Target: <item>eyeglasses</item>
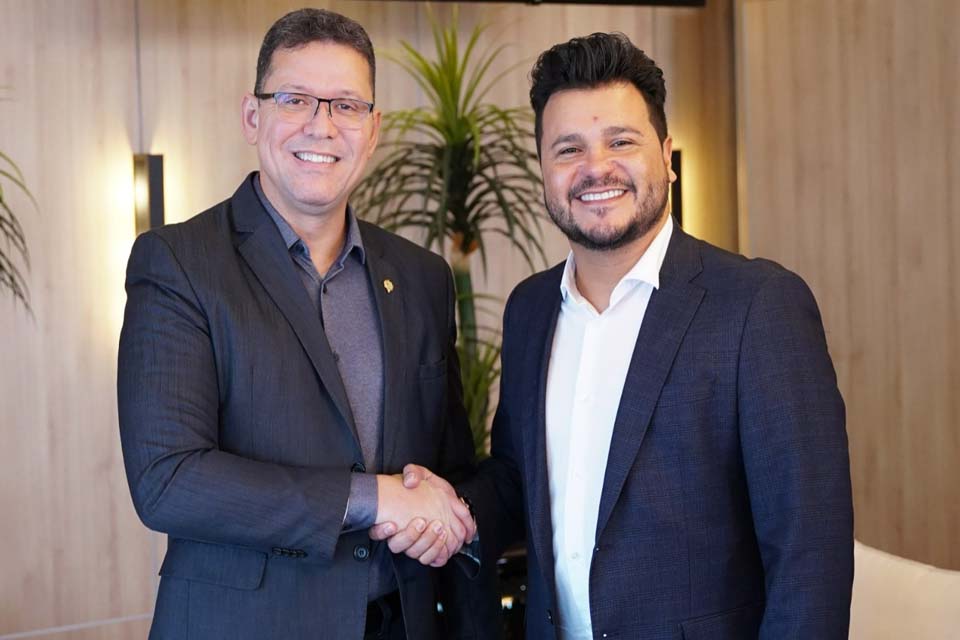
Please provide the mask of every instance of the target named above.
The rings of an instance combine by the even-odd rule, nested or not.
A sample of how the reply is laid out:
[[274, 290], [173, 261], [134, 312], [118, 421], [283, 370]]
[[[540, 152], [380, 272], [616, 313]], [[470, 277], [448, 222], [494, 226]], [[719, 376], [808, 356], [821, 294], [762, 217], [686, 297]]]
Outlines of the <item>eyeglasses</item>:
[[256, 93], [255, 97], [262, 100], [271, 99], [276, 103], [280, 117], [288, 122], [298, 124], [305, 124], [313, 119], [318, 113], [321, 103], [326, 103], [328, 114], [335, 126], [344, 129], [355, 129], [360, 128], [367, 117], [373, 110], [374, 104], [360, 100], [347, 98], [338, 98], [328, 99], [301, 93], [287, 92], [275, 92], [273, 93]]

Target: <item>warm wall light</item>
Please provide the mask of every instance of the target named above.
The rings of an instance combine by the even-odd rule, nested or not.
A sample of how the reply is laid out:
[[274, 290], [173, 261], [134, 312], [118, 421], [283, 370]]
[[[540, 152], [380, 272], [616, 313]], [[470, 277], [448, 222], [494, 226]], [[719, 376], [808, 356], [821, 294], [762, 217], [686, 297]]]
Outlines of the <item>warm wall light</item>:
[[678, 149], [674, 149], [671, 155], [671, 167], [678, 178], [671, 184], [670, 195], [672, 213], [678, 224], [682, 227], [683, 223], [682, 208], [682, 189], [681, 185], [682, 171], [682, 152]]
[[164, 225], [163, 170], [163, 155], [134, 154], [134, 190], [136, 231], [138, 235], [142, 232]]

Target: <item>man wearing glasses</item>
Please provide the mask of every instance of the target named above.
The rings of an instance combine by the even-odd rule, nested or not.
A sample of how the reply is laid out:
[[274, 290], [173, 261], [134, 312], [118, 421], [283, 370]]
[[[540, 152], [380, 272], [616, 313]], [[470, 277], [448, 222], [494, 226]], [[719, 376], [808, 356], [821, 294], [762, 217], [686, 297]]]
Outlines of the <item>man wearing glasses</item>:
[[[127, 275], [128, 300], [120, 345], [118, 392], [120, 427], [125, 464], [134, 504], [145, 525], [170, 536], [150, 638], [258, 639], [476, 637], [478, 630], [439, 630], [432, 565], [442, 565], [476, 531], [472, 516], [455, 495], [426, 484], [409, 491], [392, 474], [414, 461], [456, 481], [473, 467], [472, 442], [462, 405], [455, 337], [453, 283], [447, 266], [440, 257], [357, 219], [347, 202], [377, 144], [381, 114], [374, 109], [375, 60], [370, 40], [360, 24], [330, 11], [306, 9], [285, 15], [267, 32], [259, 54], [255, 90], [241, 100], [244, 138], [257, 148], [260, 170], [247, 177], [231, 198], [190, 220], [141, 235], [133, 248]], [[384, 520], [438, 534], [419, 560], [392, 556], [383, 544], [371, 544], [366, 530]], [[448, 619], [461, 620], [448, 604]]]

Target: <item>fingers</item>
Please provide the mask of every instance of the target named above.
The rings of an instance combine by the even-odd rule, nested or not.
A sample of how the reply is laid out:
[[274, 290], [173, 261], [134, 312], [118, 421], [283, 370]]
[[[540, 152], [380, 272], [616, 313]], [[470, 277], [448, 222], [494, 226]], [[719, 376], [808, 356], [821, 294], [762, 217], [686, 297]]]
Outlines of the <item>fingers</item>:
[[418, 539], [411, 545], [404, 551], [409, 558], [418, 559], [430, 550], [441, 536], [445, 538], [447, 534], [444, 526], [442, 522], [438, 520], [433, 520], [428, 527], [424, 529]]
[[443, 566], [451, 556], [446, 545], [446, 539], [449, 535], [446, 529], [441, 529], [441, 533], [437, 537], [433, 545], [420, 555], [418, 559], [421, 564], [432, 566]]
[[387, 544], [392, 553], [406, 553], [410, 547], [418, 541], [426, 528], [426, 521], [422, 518], [414, 518], [407, 526], [388, 539]]
[[465, 543], [470, 543], [475, 539], [477, 532], [477, 525], [475, 519], [471, 516], [466, 522], [465, 520], [466, 530], [464, 540]]
[[372, 526], [368, 533], [370, 538], [373, 540], [380, 541], [385, 540], [397, 532], [397, 527], [395, 523], [389, 522], [386, 522]]
[[463, 522], [458, 518], [454, 518], [448, 523], [448, 527], [450, 534], [449, 539], [451, 543], [455, 542], [456, 546], [453, 552], [455, 553], [464, 542], [467, 531], [467, 529]]
[[451, 502], [451, 507], [455, 515], [462, 521], [466, 522], [472, 520], [472, 515], [468, 506], [457, 496], [456, 499]]

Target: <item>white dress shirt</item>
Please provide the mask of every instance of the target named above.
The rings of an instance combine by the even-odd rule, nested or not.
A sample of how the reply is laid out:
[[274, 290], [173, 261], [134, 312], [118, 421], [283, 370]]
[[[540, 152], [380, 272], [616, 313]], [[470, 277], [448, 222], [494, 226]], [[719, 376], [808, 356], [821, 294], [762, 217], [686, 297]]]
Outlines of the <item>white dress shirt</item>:
[[546, 441], [553, 533], [553, 542], [561, 640], [592, 640], [589, 588], [591, 563], [595, 540], [599, 506], [612, 434], [625, 379], [632, 357], [637, 337], [653, 290], [659, 287], [659, 274], [673, 229], [673, 218], [669, 217], [641, 258], [613, 289], [607, 309], [600, 313], [581, 295], [576, 286], [574, 255], [569, 253], [561, 282], [562, 301], [549, 363], [546, 396]]

